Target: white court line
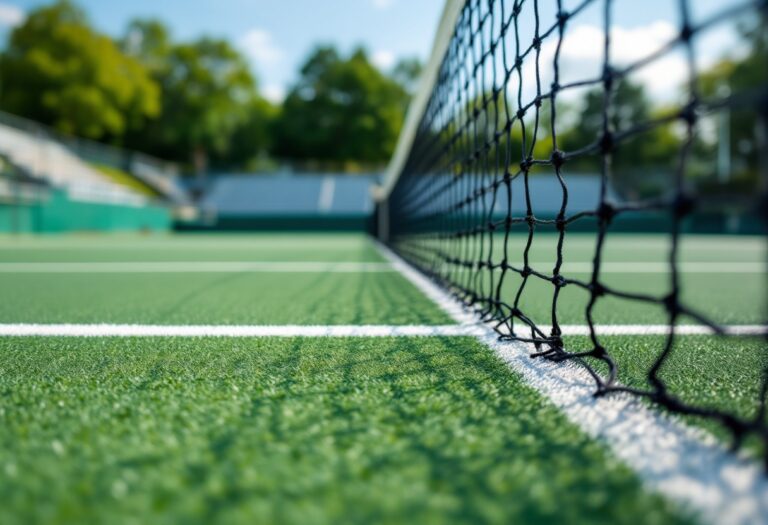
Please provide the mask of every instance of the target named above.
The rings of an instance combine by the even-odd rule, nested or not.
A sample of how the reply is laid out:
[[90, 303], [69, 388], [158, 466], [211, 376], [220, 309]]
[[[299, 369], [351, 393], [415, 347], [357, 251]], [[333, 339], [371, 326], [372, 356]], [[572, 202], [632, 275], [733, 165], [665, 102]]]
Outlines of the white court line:
[[[395, 271], [389, 262], [275, 261], [142, 261], [128, 262], [0, 262], [0, 273], [195, 273], [272, 272], [276, 273], [315, 272], [352, 273], [361, 272], [390, 272]], [[683, 262], [677, 264], [682, 273], [764, 273], [767, 269], [765, 263], [707, 263]], [[651, 262], [606, 262], [601, 265], [601, 273], [664, 274], [669, 273], [670, 268], [668, 263]], [[592, 262], [564, 263], [562, 270], [563, 274], [574, 273], [592, 273]], [[554, 264], [550, 262], [532, 262], [529, 266], [540, 271], [547, 271]]]
[[[484, 334], [484, 327], [473, 325], [329, 325], [157, 325], [101, 323], [87, 324], [66, 323], [60, 324], [28, 323], [0, 324], [0, 336], [110, 337], [413, 337], [434, 337], [476, 336]], [[663, 335], [669, 332], [667, 325], [596, 325], [597, 334], [605, 336], [617, 335], [632, 336]], [[724, 327], [727, 333], [735, 335], [759, 335], [768, 332], [768, 327], [755, 325], [735, 325]], [[708, 327], [700, 325], [679, 325], [676, 330], [677, 335], [710, 335], [714, 332]], [[560, 327], [564, 336], [590, 335], [587, 326], [565, 325]], [[549, 327], [541, 327], [546, 332]]]
[[380, 272], [391, 272], [395, 271], [388, 262], [332, 262], [310, 261], [276, 261], [266, 262], [228, 261], [186, 262], [158, 261], [156, 262], [12, 262], [0, 263], [0, 273], [226, 273], [249, 272], [294, 273], [326, 272], [339, 273]]
[[420, 325], [228, 325], [147, 325], [125, 324], [41, 324], [22, 323], [18, 324], [0, 324], [0, 336], [50, 336], [73, 337], [427, 337], [472, 335], [465, 327], [458, 325], [442, 325], [438, 326]]
[[615, 455], [632, 468], [649, 488], [675, 500], [698, 515], [707, 523], [750, 524], [768, 523], [768, 478], [760, 466], [752, 459], [730, 453], [725, 447], [704, 431], [690, 427], [645, 405], [633, 396], [616, 394], [599, 398], [594, 397], [594, 381], [585, 369], [572, 362], [556, 364], [543, 359], [533, 359], [528, 356], [535, 351], [533, 345], [516, 341], [500, 342], [496, 333], [487, 324], [481, 323], [443, 290], [384, 246], [379, 244], [380, 251], [418, 288], [460, 324], [480, 332], [478, 339], [493, 350], [497, 356], [564, 413], [569, 420], [591, 436], [605, 441]]
[[[677, 268], [682, 273], [765, 273], [768, 268], [765, 262], [677, 262]], [[670, 274], [670, 266], [668, 262], [649, 261], [645, 262], [602, 262], [600, 269], [601, 273], [661, 274]], [[584, 273], [591, 274], [593, 269], [593, 262], [564, 262], [561, 269], [562, 273], [566, 275], [570, 273]], [[555, 261], [540, 261], [538, 262], [530, 262], [529, 266], [535, 270], [545, 273], [551, 273]], [[519, 262], [511, 265], [517, 268], [523, 268], [523, 263]], [[500, 272], [501, 268], [495, 270]]]
[[[763, 252], [765, 248], [765, 239], [761, 237], [741, 238], [733, 239], [733, 237], [724, 236], [719, 238], [699, 239], [693, 240], [689, 237], [682, 237], [680, 243], [680, 250], [684, 253], [688, 251], [703, 251], [710, 252], [724, 250], [731, 252], [736, 251]], [[663, 237], [657, 240], [645, 239], [632, 239], [611, 237], [609, 233], [604, 249], [610, 252], [620, 249], [624, 251], [637, 251], [658, 250], [662, 253], [667, 253], [670, 245], [669, 237]], [[566, 238], [566, 249], [575, 250], [587, 249], [594, 250], [596, 240], [596, 236], [584, 237], [576, 237], [572, 235]]]
[[[595, 325], [596, 333], [603, 336], [632, 336], [665, 335], [669, 333], [669, 325]], [[762, 335], [768, 333], [768, 326], [760, 325], [730, 325], [721, 327], [726, 334], [746, 336], [753, 335]], [[682, 336], [689, 335], [714, 335], [715, 331], [705, 325], [676, 325], [675, 333]], [[562, 335], [570, 336], [589, 335], [589, 327], [585, 325], [561, 325]], [[541, 327], [544, 332], [548, 333], [550, 327]]]
[[[678, 271], [685, 273], [766, 273], [767, 265], [763, 262], [683, 262], [677, 262]], [[644, 273], [670, 273], [670, 264], [666, 262], [602, 262], [600, 269], [601, 273], [631, 273], [635, 274]], [[563, 264], [562, 273], [592, 273], [592, 262], [567, 262]]]
[[325, 242], [298, 238], [291, 240], [281, 240], [267, 241], [255, 239], [239, 242], [219, 242], [203, 241], [198, 243], [180, 242], [171, 239], [160, 242], [149, 240], [138, 242], [131, 240], [127, 240], [118, 244], [97, 244], [77, 242], [44, 243], [26, 244], [22, 241], [13, 243], [5, 243], [0, 240], [0, 251], [7, 250], [20, 250], [35, 251], [58, 250], [68, 251], [77, 250], [90, 250], [101, 251], [118, 250], [122, 251], [191, 250], [234, 250], [245, 251], [268, 250], [291, 250], [303, 251], [317, 249], [329, 251], [357, 250], [365, 245], [358, 240], [340, 241], [330, 239]]

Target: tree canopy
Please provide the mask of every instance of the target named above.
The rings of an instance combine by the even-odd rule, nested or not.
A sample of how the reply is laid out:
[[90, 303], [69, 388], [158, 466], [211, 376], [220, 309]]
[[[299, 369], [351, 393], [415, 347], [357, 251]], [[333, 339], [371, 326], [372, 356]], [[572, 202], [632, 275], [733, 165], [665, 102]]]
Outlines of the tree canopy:
[[420, 67], [419, 62], [408, 58], [386, 73], [374, 67], [362, 47], [345, 57], [328, 45], [313, 50], [300, 72], [300, 77], [279, 108], [260, 95], [257, 81], [242, 53], [225, 40], [205, 36], [192, 41], [177, 41], [163, 22], [151, 19], [133, 20], [120, 39], [113, 39], [93, 29], [84, 12], [71, 0], [58, 0], [54, 3], [30, 11], [25, 21], [12, 32], [8, 48], [0, 56], [0, 75], [3, 81], [0, 97], [0, 109], [48, 124], [65, 133], [100, 140], [176, 161], [200, 171], [210, 168], [241, 169], [258, 164], [262, 158], [272, 156], [288, 162], [319, 163], [338, 168], [384, 164], [392, 153]]
[[300, 160], [342, 165], [353, 163], [374, 164], [386, 162], [393, 151], [404, 116], [404, 109], [408, 96], [404, 87], [375, 68], [363, 49], [357, 49], [347, 57], [342, 57], [333, 47], [323, 46], [314, 51], [301, 69], [299, 81], [290, 91], [283, 104], [281, 117], [275, 127], [275, 152], [278, 156]]
[[[652, 126], [651, 128], [617, 142], [612, 163], [615, 172], [622, 173], [664, 168], [673, 171], [677, 152], [680, 145], [680, 138], [674, 135], [668, 126]], [[642, 85], [623, 79], [617, 85], [612, 95], [610, 118], [611, 127], [615, 133], [621, 134], [637, 126], [651, 121], [663, 114], [663, 108], [654, 108]], [[584, 141], [593, 142], [602, 138], [604, 89], [599, 88], [586, 93], [582, 103], [577, 125], [563, 134], [562, 142], [566, 149], [576, 149], [589, 145]], [[600, 167], [596, 156], [579, 158], [574, 165], [599, 172]]]
[[[160, 22], [152, 20], [138, 20], [131, 23], [122, 43], [122, 48], [144, 64], [161, 90], [161, 110], [156, 120], [150, 125], [126, 136], [126, 145], [167, 158], [206, 163], [209, 158], [225, 159], [231, 148], [231, 140], [236, 130], [241, 129], [249, 118], [261, 118], [252, 111], [258, 100], [257, 84], [243, 56], [224, 40], [202, 38], [193, 42], [174, 44], [167, 29]], [[252, 143], [252, 148], [256, 153], [264, 144]]]
[[[758, 166], [768, 146], [767, 123], [759, 119], [759, 113], [754, 106], [761, 103], [760, 97], [764, 95], [761, 89], [768, 81], [768, 35], [764, 30], [766, 20], [755, 19], [744, 22], [739, 29], [748, 49], [744, 56], [739, 58], [728, 57], [720, 61], [702, 75], [700, 84], [703, 96], [710, 100], [722, 99], [734, 93], [746, 93], [752, 100], [752, 104], [746, 104], [729, 111], [727, 115], [728, 137], [728, 149], [731, 157], [732, 171], [731, 175], [748, 183], [758, 179]], [[715, 149], [716, 144], [704, 144], [703, 148]]]
[[52, 125], [64, 132], [96, 139], [120, 136], [129, 128], [139, 126], [160, 113], [160, 89], [137, 60], [124, 54], [110, 38], [92, 30], [83, 11], [67, 0], [61, 0], [55, 4], [32, 11], [24, 23], [13, 30], [8, 47], [0, 62], [0, 76], [4, 80], [0, 108]]
[[[270, 103], [259, 93], [259, 83], [242, 52], [225, 40], [205, 36], [189, 41], [177, 41], [162, 21], [149, 19], [133, 20], [118, 40], [94, 30], [84, 12], [70, 0], [61, 0], [30, 11], [25, 21], [11, 32], [8, 48], [0, 54], [0, 109], [48, 124], [64, 132], [95, 139], [150, 153], [197, 169], [248, 169], [271, 157], [284, 162], [344, 169], [381, 166], [390, 158], [422, 68], [417, 59], [403, 59], [387, 72], [375, 67], [363, 47], [344, 54], [332, 46], [318, 46], [310, 52], [286, 98], [279, 104]], [[612, 159], [612, 176], [635, 178], [641, 172], [667, 173], [674, 168], [683, 137], [673, 122], [659, 123], [665, 113], [641, 86], [623, 78], [612, 89], [611, 125], [619, 134], [647, 122], [647, 128], [618, 140]], [[728, 96], [727, 92], [747, 92], [765, 83], [768, 40], [759, 21], [744, 21], [740, 32], [747, 46], [699, 74], [699, 96], [714, 102]], [[558, 100], [558, 149], [574, 152], [601, 138], [604, 90], [597, 88], [578, 99]], [[549, 101], [542, 102], [536, 127], [534, 110], [515, 120], [495, 151], [502, 161], [518, 162], [529, 156], [544, 160], [552, 154]], [[755, 178], [761, 147], [757, 114], [747, 106], [728, 112], [729, 146], [733, 176]], [[514, 114], [512, 99], [500, 91], [495, 102], [487, 103], [488, 94], [467, 102], [467, 111], [480, 110], [480, 129], [497, 134]], [[700, 134], [693, 143], [693, 156], [700, 159], [704, 176], [715, 168], [719, 136]], [[600, 171], [599, 153], [569, 159], [566, 170], [593, 172]]]

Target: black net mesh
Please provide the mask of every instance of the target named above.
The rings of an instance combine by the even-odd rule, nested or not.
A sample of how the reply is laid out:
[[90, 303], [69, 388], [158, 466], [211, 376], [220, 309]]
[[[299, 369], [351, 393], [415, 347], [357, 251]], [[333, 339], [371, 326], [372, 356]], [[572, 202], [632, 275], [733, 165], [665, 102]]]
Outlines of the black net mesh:
[[[686, 231], [734, 230], [765, 236], [767, 120], [766, 2], [723, 2], [718, 11], [696, 19], [686, 0], [667, 2], [674, 23], [666, 41], [648, 53], [633, 56], [631, 35], [612, 30], [612, 18], [623, 6], [612, 0], [583, 1], [570, 6], [555, 0], [469, 0], [464, 4], [404, 166], [386, 202], [388, 220], [386, 240], [393, 249], [492, 324], [500, 336], [533, 343], [536, 356], [557, 361], [577, 359], [593, 373], [598, 396], [621, 390], [644, 396], [676, 413], [707, 418], [730, 430], [737, 445], [747, 437], [768, 444], [765, 408], [768, 366], [763, 370], [758, 399], [749, 417], [676, 397], [659, 372], [673, 353], [686, 351], [687, 342], [677, 333], [682, 323], [702, 325], [729, 341], [751, 338], [766, 353], [765, 336], [728, 334], [723, 324], [684, 299], [685, 270], [680, 268], [680, 239]], [[599, 304], [609, 298], [657, 309], [656, 322], [667, 327], [659, 350], [647, 367], [647, 387], [629, 387], [616, 380], [619, 370], [609, 339], [597, 333]], [[605, 245], [613, 232], [624, 229], [663, 231], [663, 290], [623, 287], [606, 277]], [[562, 296], [570, 289], [580, 289], [586, 299], [578, 307], [578, 317], [588, 337], [574, 348], [564, 341], [561, 317], [576, 318]], [[664, 84], [664, 64], [682, 79], [665, 101], [654, 108], [642, 88]], [[730, 60], [705, 59], [701, 50], [726, 45], [723, 28], [732, 27], [739, 49]], [[576, 233], [590, 240], [584, 259], [569, 266], [569, 238]], [[596, 50], [599, 57], [597, 73], [580, 75], [579, 49]], [[738, 162], [723, 143], [743, 145]], [[765, 325], [765, 305], [753, 305], [761, 318], [753, 324]], [[563, 53], [572, 58], [566, 76]], [[543, 254], [550, 256], [546, 266], [537, 263]]]

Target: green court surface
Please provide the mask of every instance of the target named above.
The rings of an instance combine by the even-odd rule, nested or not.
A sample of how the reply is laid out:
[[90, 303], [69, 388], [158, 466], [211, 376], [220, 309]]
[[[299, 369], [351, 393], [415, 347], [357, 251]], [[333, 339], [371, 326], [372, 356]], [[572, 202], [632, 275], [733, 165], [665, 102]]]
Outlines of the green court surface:
[[643, 491], [632, 473], [561, 417], [549, 404], [513, 376], [489, 351], [470, 338], [436, 339], [238, 339], [7, 339], [0, 340], [0, 390], [3, 399], [0, 458], [4, 471], [0, 495], [0, 521], [6, 524], [39, 522], [172, 523], [526, 523], [549, 522], [634, 523], [640, 514], [646, 523], [675, 523], [685, 521], [668, 503]]
[[[640, 478], [615, 457], [607, 445], [589, 438], [473, 337], [237, 338], [0, 337], [0, 523], [588, 523], [688, 523], [688, 512], [642, 486]], [[0, 324], [35, 323], [206, 325], [447, 325], [455, 322], [381, 256], [373, 242], [363, 235], [247, 235], [0, 237]], [[681, 261], [705, 265], [681, 273], [685, 301], [722, 323], [764, 324], [766, 291], [763, 240], [752, 238], [683, 237]], [[759, 374], [767, 359], [764, 339], [681, 336], [661, 375], [683, 399], [749, 416], [758, 409]], [[664, 346], [662, 336], [628, 335], [601, 338], [620, 366], [620, 380], [630, 386], [645, 386], [648, 367]], [[668, 246], [664, 236], [612, 235], [603, 260], [612, 263], [664, 263]], [[662, 308], [606, 297], [595, 308], [596, 324], [647, 325], [666, 322]], [[624, 271], [617, 265], [602, 278], [616, 288], [663, 295], [669, 284], [668, 271]], [[521, 305], [538, 324], [549, 325], [552, 284], [530, 279]], [[587, 292], [569, 285], [560, 296], [559, 323], [583, 326]], [[573, 234], [565, 248], [566, 262], [590, 263], [595, 237]], [[538, 236], [529, 261], [551, 265], [554, 236]], [[568, 350], [590, 349], [588, 338], [568, 336]], [[728, 435], [715, 425], [687, 419], [724, 441]], [[151, 263], [180, 263], [179, 271], [153, 271]], [[521, 278], [509, 274], [503, 293], [513, 295]], [[239, 270], [229, 263], [273, 263]], [[563, 272], [586, 281], [589, 273]], [[195, 263], [212, 263], [203, 271], [195, 270]]]
[[401, 276], [395, 272], [381, 273], [237, 273], [130, 274], [0, 274], [0, 287], [18, 300], [0, 303], [0, 317], [3, 322], [79, 323], [208, 324], [448, 324], [451, 320]]
[[[721, 324], [759, 324], [765, 322], [766, 316], [764, 306], [767, 288], [764, 275], [757, 273], [747, 274], [712, 271], [707, 273], [682, 273], [680, 279], [682, 288], [681, 301], [696, 311]], [[669, 316], [662, 305], [657, 303], [647, 303], [605, 295], [595, 305], [595, 322], [602, 324], [664, 324]], [[601, 276], [602, 282], [620, 291], [652, 295], [659, 301], [670, 292], [669, 274], [648, 274], [616, 273]], [[551, 305], [554, 288], [552, 284], [538, 279], [529, 279], [519, 307], [539, 324], [548, 325], [551, 320]], [[558, 303], [558, 317], [561, 324], [584, 324], [584, 313], [590, 298], [589, 291], [569, 284], [562, 290]], [[521, 278], [510, 274], [510, 280], [505, 280], [504, 291], [508, 297], [513, 297], [520, 284]], [[685, 316], [679, 321], [683, 324], [697, 324], [694, 319]], [[586, 274], [573, 276], [587, 282], [590, 276]]]
[[261, 234], [257, 236], [243, 235], [190, 235], [180, 237], [153, 235], [139, 237], [130, 235], [53, 237], [0, 238], [0, 262], [66, 262], [97, 261], [101, 262], [156, 261], [344, 261], [357, 262], [382, 262], [382, 258], [373, 245], [363, 235], [331, 234]]
[[[665, 365], [660, 372], [660, 377], [677, 397], [683, 401], [728, 411], [746, 418], [754, 418], [760, 409], [760, 391], [764, 371], [768, 363], [765, 339], [757, 336], [734, 339], [727, 339], [710, 336], [679, 336]], [[647, 372], [663, 349], [666, 337], [661, 336], [611, 336], [600, 339], [619, 366], [619, 379], [622, 384], [638, 388], [649, 388]], [[696, 426], [700, 425], [726, 442], [731, 438], [722, 426], [710, 421], [691, 417], [686, 420]], [[587, 337], [565, 337], [566, 344], [571, 351], [587, 350], [592, 347]], [[587, 359], [598, 371], [605, 373], [607, 368], [595, 360]], [[749, 442], [750, 450], [760, 452], [759, 444]]]
[[[62, 323], [251, 324], [448, 324], [447, 318], [394, 270], [328, 273], [323, 271], [289, 272], [210, 271], [169, 273], [93, 272], [86, 268], [76, 273], [62, 273], [55, 263], [97, 263], [123, 263], [156, 262], [172, 263], [291, 262], [383, 263], [383, 259], [366, 236], [345, 234], [333, 235], [265, 234], [224, 236], [196, 235], [111, 238], [96, 236], [0, 239], [0, 263], [47, 263], [50, 272], [37, 273], [0, 272], [0, 288], [15, 300], [0, 304], [1, 322]], [[681, 260], [712, 264], [708, 272], [682, 273], [683, 300], [717, 322], [737, 324], [764, 323], [766, 293], [765, 254], [759, 239], [747, 237], [714, 242], [712, 237], [683, 238]], [[665, 262], [667, 243], [665, 236], [613, 235], [606, 245], [605, 262]], [[660, 324], [667, 319], [662, 307], [607, 296], [596, 305], [596, 322], [607, 324]], [[668, 273], [636, 273], [632, 267], [627, 271], [603, 274], [603, 282], [620, 290], [652, 294], [661, 297], [669, 291]], [[551, 324], [552, 284], [530, 277], [520, 306], [539, 325]], [[589, 292], [575, 286], [564, 287], [559, 303], [560, 324], [583, 324]], [[594, 235], [572, 234], [564, 249], [566, 262], [590, 264], [594, 246]], [[537, 236], [530, 253], [531, 265], [543, 272], [551, 272], [556, 236]], [[520, 276], [508, 271], [503, 292], [510, 299], [522, 282]], [[753, 263], [752, 271], [729, 272], [728, 262]], [[525, 237], [513, 237], [509, 254], [517, 254]], [[563, 271], [567, 275], [588, 282], [589, 273]]]

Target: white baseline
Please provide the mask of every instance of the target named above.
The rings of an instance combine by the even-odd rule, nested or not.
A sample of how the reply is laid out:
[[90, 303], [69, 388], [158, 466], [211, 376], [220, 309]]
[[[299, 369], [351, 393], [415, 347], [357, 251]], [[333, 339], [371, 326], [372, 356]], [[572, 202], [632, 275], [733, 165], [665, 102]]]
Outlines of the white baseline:
[[467, 335], [466, 328], [460, 325], [429, 326], [425, 325], [264, 325], [149, 325], [127, 324], [39, 324], [22, 323], [18, 324], [0, 324], [0, 336], [90, 337], [275, 337], [397, 337], [456, 336]]
[[[0, 337], [27, 336], [56, 337], [276, 337], [448, 337], [485, 335], [485, 330], [482, 326], [452, 325], [164, 325], [97, 323], [80, 324], [74, 323], [15, 323], [0, 325]], [[665, 335], [670, 329], [665, 325], [595, 325], [597, 333], [603, 336], [632, 336]], [[724, 327], [727, 333], [734, 335], [759, 335], [768, 333], [768, 327], [757, 325], [734, 325]], [[710, 335], [714, 333], [711, 328], [701, 325], [681, 325], [676, 328], [677, 335]], [[571, 336], [589, 335], [589, 326], [565, 325], [560, 327], [563, 335]]]

